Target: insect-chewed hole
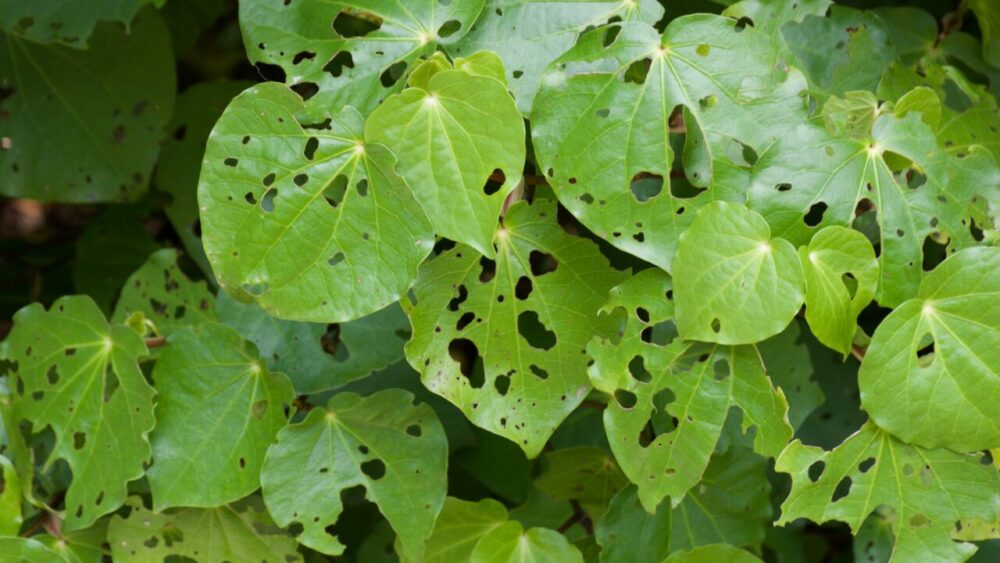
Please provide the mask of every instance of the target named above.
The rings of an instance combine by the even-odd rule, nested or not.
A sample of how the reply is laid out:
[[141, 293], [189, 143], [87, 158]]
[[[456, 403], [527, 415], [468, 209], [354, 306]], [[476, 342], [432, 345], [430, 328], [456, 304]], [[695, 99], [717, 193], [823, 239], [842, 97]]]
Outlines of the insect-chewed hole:
[[341, 174], [336, 176], [323, 190], [323, 196], [329, 205], [335, 208], [341, 204], [344, 198], [348, 184], [348, 180], [347, 176]]
[[535, 311], [522, 311], [518, 317], [517, 327], [519, 333], [531, 347], [543, 350], [549, 350], [555, 346], [557, 341], [555, 333], [546, 328]]
[[848, 476], [844, 476], [836, 487], [831, 498], [831, 502], [835, 502], [849, 495], [852, 484], [852, 479]]
[[448, 347], [448, 352], [450, 357], [459, 364], [460, 373], [468, 379], [470, 386], [477, 389], [482, 387], [485, 382], [485, 373], [482, 359], [478, 352], [478, 348], [471, 340], [463, 338], [459, 338], [451, 341]]
[[447, 306], [448, 311], [457, 312], [462, 304], [468, 299], [468, 290], [464, 284], [460, 284], [457, 288], [457, 295], [450, 300]]
[[556, 271], [558, 267], [558, 260], [552, 254], [546, 253], [536, 250], [532, 250], [529, 254], [529, 262], [531, 271], [534, 276], [539, 277], [547, 274]]
[[350, 9], [344, 9], [338, 13], [336, 17], [331, 21], [332, 30], [343, 38], [363, 37], [379, 29], [382, 25], [382, 20], [376, 14]]
[[828, 207], [825, 202], [817, 202], [811, 206], [809, 210], [803, 218], [803, 222], [810, 227], [817, 227], [822, 221], [824, 215]]
[[481, 257], [479, 261], [481, 270], [478, 278], [480, 282], [485, 283], [489, 282], [495, 277], [496, 269], [496, 262], [486, 257]]
[[385, 475], [386, 469], [384, 462], [378, 459], [374, 459], [363, 462], [360, 466], [361, 471], [369, 478], [376, 481], [380, 479]]
[[339, 77], [344, 73], [345, 69], [351, 69], [355, 67], [352, 55], [349, 51], [338, 51], [325, 65], [323, 70], [328, 73], [333, 77]]
[[825, 469], [826, 465], [824, 461], [820, 460], [813, 463], [808, 469], [808, 476], [811, 482], [815, 483], [821, 478]]
[[632, 409], [637, 403], [637, 398], [635, 394], [625, 389], [617, 389], [614, 393], [614, 399], [621, 408], [626, 409]]
[[628, 366], [629, 371], [633, 378], [637, 381], [645, 383], [651, 381], [651, 375], [646, 368], [644, 364], [644, 358], [640, 355], [635, 355], [629, 363]]
[[640, 172], [632, 177], [630, 184], [630, 189], [633, 196], [638, 202], [643, 203], [657, 196], [662, 192], [664, 180], [663, 176], [650, 172]]
[[533, 290], [533, 286], [531, 280], [528, 276], [521, 276], [518, 280], [515, 286], [515, 297], [520, 300], [526, 300]]

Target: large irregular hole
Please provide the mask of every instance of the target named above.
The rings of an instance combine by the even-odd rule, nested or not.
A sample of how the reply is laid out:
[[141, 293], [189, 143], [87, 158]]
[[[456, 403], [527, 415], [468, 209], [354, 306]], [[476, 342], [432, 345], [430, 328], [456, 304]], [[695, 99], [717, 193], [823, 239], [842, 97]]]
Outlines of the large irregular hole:
[[615, 400], [622, 409], [631, 409], [637, 404], [637, 398], [635, 394], [625, 389], [617, 389], [614, 393]]
[[485, 283], [489, 282], [495, 277], [496, 269], [496, 262], [485, 257], [481, 257], [479, 262], [481, 270], [478, 278], [480, 282]]
[[258, 73], [264, 81], [272, 81], [284, 83], [286, 80], [286, 74], [283, 68], [277, 65], [262, 62], [258, 62], [254, 65]]
[[815, 227], [820, 224], [828, 207], [826, 203], [822, 202], [817, 202], [811, 206], [809, 210], [803, 219], [805, 224], [810, 227]]
[[547, 379], [549, 375], [547, 371], [536, 365], [533, 364], [529, 365], [529, 369], [533, 375], [543, 380]]
[[321, 346], [324, 352], [332, 356], [335, 362], [344, 362], [349, 358], [350, 354], [347, 346], [341, 339], [341, 328], [339, 323], [332, 323], [327, 325], [327, 329], [320, 339]]
[[831, 502], [835, 502], [849, 495], [852, 484], [852, 479], [848, 476], [844, 476], [836, 487], [831, 498]]
[[638, 202], [643, 203], [657, 196], [662, 192], [664, 180], [663, 176], [649, 172], [640, 172], [633, 177], [630, 183], [630, 188], [633, 195]]
[[406, 61], [399, 61], [388, 67], [380, 76], [380, 82], [383, 87], [390, 88], [400, 81], [405, 73], [407, 65]]
[[352, 9], [344, 9], [336, 16], [332, 22], [332, 29], [339, 35], [344, 38], [361, 37], [365, 36], [377, 30], [381, 27], [382, 23], [381, 19], [374, 14]]
[[457, 295], [450, 300], [447, 307], [449, 311], [457, 312], [462, 303], [466, 301], [468, 297], [468, 290], [464, 284], [460, 284], [457, 288]]
[[461, 28], [461, 22], [455, 19], [446, 21], [439, 29], [437, 33], [438, 37], [442, 38], [446, 38], [451, 36], [458, 32]]
[[494, 381], [494, 386], [497, 391], [501, 396], [505, 396], [510, 386], [510, 375], [503, 374], [496, 377]]
[[269, 213], [274, 211], [274, 201], [278, 193], [277, 189], [271, 188], [265, 192], [261, 199], [261, 207], [263, 211]]
[[449, 356], [459, 364], [460, 371], [469, 381], [472, 388], [481, 388], [485, 382], [485, 373], [482, 360], [479, 354], [476, 346], [470, 339], [459, 338], [451, 341], [448, 348]]
[[378, 459], [372, 459], [361, 464], [360, 468], [363, 473], [369, 478], [376, 481], [384, 477], [386, 470], [385, 463]]
[[547, 329], [540, 319], [537, 312], [533, 311], [524, 311], [518, 317], [518, 332], [528, 343], [532, 347], [543, 350], [549, 350], [555, 346], [557, 340], [555, 333]]
[[335, 208], [341, 204], [344, 198], [348, 184], [348, 180], [347, 176], [341, 174], [336, 176], [326, 187], [323, 192], [323, 196], [329, 205]]
[[532, 293], [533, 287], [531, 280], [528, 276], [521, 276], [518, 280], [515, 286], [515, 297], [520, 300], [525, 300]]
[[821, 478], [826, 466], [824, 461], [820, 460], [813, 463], [808, 469], [808, 476], [811, 482], [815, 483]]
[[534, 276], [539, 277], [555, 271], [558, 267], [558, 261], [552, 254], [546, 253], [536, 250], [532, 250], [529, 254], [529, 263], [531, 271]]
[[637, 355], [628, 363], [628, 368], [630, 373], [635, 380], [645, 383], [651, 381], [651, 375], [646, 368], [644, 364], [644, 359], [642, 355]]
[[353, 69], [355, 65], [351, 53], [347, 51], [339, 51], [334, 55], [324, 67], [324, 71], [335, 77], [339, 77], [344, 73], [345, 69]]
[[499, 168], [494, 170], [488, 178], [483, 189], [485, 195], [492, 195], [500, 190], [506, 181], [505, 173]]
[[[922, 249], [923, 253], [922, 268], [925, 271], [931, 271], [947, 257], [947, 248], [950, 241], [941, 236], [939, 233], [932, 233], [925, 238]], [[933, 226], [936, 226], [936, 220]]]

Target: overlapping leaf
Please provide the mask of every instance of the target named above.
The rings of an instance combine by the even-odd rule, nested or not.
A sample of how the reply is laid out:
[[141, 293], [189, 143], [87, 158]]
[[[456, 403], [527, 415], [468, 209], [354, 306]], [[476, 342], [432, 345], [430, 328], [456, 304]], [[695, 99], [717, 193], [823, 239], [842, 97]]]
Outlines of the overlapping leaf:
[[496, 262], [478, 255], [473, 248], [460, 245], [428, 262], [415, 288], [415, 305], [408, 311], [414, 334], [405, 351], [408, 362], [420, 371], [424, 386], [455, 404], [473, 423], [516, 442], [531, 458], [538, 454], [557, 426], [587, 396], [586, 356], [581, 353], [592, 335], [606, 323], [595, 316], [609, 289], [621, 281], [624, 275], [612, 269], [592, 242], [566, 234], [556, 222], [557, 207], [551, 200], [539, 199], [531, 206], [521, 201], [510, 208], [495, 238]]
[[481, 537], [508, 521], [508, 513], [505, 507], [499, 502], [489, 498], [474, 502], [465, 501], [452, 497], [447, 497], [435, 523], [432, 533], [427, 539], [424, 555], [426, 563], [448, 563], [467, 560]]
[[556, 500], [576, 500], [590, 514], [596, 518], [604, 514], [612, 497], [628, 483], [614, 459], [605, 449], [589, 446], [577, 446], [555, 450], [544, 455], [547, 462], [546, 470], [535, 481], [535, 486], [549, 497]]
[[312, 125], [302, 122], [303, 101], [287, 87], [263, 83], [243, 93], [230, 104], [210, 136], [198, 189], [205, 249], [220, 284], [233, 294], [252, 297], [271, 314], [280, 318], [325, 322], [349, 320], [369, 314], [397, 300], [414, 281], [417, 266], [429, 251], [434, 241], [429, 224], [403, 179], [396, 174], [394, 156], [383, 146], [362, 140], [363, 117], [351, 107], [326, 115], [326, 122]]
[[82, 4], [68, 0], [34, 0], [27, 2], [16, 0], [0, 0], [0, 30], [19, 36], [36, 43], [59, 43], [78, 48], [86, 48], [90, 36], [98, 22], [119, 22], [127, 29], [135, 16], [144, 5], [149, 4], [159, 7], [163, 5], [166, 0], [95, 0]]
[[469, 562], [476, 563], [583, 563], [584, 560], [579, 550], [568, 541], [566, 537], [552, 529], [536, 527], [525, 530], [523, 525], [515, 520], [511, 520], [485, 533], [471, 553]]

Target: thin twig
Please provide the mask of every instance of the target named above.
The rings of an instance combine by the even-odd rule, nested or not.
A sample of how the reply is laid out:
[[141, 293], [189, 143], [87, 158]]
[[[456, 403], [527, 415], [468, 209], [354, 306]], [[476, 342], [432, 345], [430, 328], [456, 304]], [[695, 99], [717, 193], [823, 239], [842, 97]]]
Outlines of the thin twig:
[[593, 526], [590, 519], [577, 500], [569, 500], [574, 512], [572, 513], [568, 519], [561, 524], [557, 530], [560, 533], [564, 533], [574, 525], [578, 523], [582, 526], [588, 535], [593, 535]]

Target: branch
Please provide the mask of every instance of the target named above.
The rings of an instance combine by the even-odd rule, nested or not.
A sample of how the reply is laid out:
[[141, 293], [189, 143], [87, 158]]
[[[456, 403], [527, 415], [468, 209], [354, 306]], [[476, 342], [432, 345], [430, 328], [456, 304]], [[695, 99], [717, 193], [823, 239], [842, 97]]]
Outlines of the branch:
[[560, 533], [564, 533], [574, 525], [578, 523], [582, 526], [588, 535], [593, 535], [593, 525], [590, 519], [580, 505], [578, 501], [574, 500], [569, 500], [570, 503], [573, 509], [573, 514], [565, 521], [561, 524], [557, 530]]

